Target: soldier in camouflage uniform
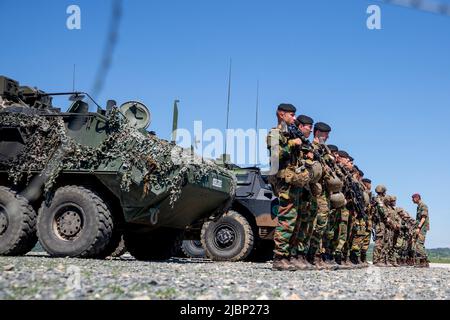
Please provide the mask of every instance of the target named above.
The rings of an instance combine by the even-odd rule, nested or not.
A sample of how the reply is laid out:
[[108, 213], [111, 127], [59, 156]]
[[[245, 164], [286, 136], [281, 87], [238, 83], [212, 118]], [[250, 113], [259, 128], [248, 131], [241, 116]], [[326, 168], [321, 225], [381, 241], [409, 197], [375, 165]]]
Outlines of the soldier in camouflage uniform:
[[290, 253], [292, 248], [291, 246], [295, 224], [297, 219], [297, 209], [300, 203], [299, 194], [300, 196], [300, 189], [286, 182], [285, 176], [287, 167], [295, 164], [293, 155], [295, 146], [301, 145], [301, 139], [290, 139], [286, 134], [285, 127], [293, 124], [295, 120], [295, 114], [296, 110], [294, 106], [290, 104], [279, 104], [277, 111], [277, 116], [278, 124], [276, 128], [271, 129], [267, 139], [268, 147], [271, 153], [271, 166], [274, 167], [274, 162], [278, 161], [278, 171], [275, 177], [271, 177], [271, 184], [279, 200], [278, 219], [278, 223], [275, 230], [274, 239], [275, 245], [273, 267], [274, 270], [296, 270], [295, 266], [291, 261]]
[[364, 208], [364, 212], [354, 212], [354, 219], [353, 228], [350, 241], [351, 245], [350, 247], [351, 249], [349, 259], [355, 266], [360, 267], [366, 267], [369, 265], [360, 263], [360, 257], [361, 251], [363, 244], [367, 231], [367, 211], [369, 208], [369, 197], [366, 193], [364, 196], [365, 187], [362, 181], [364, 174], [357, 166], [354, 166], [354, 171], [353, 180], [358, 184], [359, 188], [363, 193], [364, 199], [364, 203], [362, 204]]
[[429, 267], [429, 263], [426, 251], [425, 246], [426, 235], [429, 230], [429, 217], [428, 208], [426, 204], [422, 200], [420, 194], [417, 193], [412, 196], [412, 200], [414, 204], [417, 204], [416, 227], [414, 235], [415, 239], [416, 247], [416, 266], [421, 267]]
[[[293, 252], [290, 253], [297, 258], [292, 260], [298, 270], [311, 270], [316, 268], [308, 262], [306, 258], [307, 251], [309, 247], [309, 241], [312, 235], [314, 218], [311, 217], [311, 213], [316, 211], [317, 205], [312, 196], [310, 188], [303, 188], [300, 197], [301, 201], [298, 210], [298, 216], [296, 226], [294, 233], [296, 238]], [[299, 115], [296, 120], [296, 124], [307, 140], [311, 135], [314, 122], [312, 118], [306, 115]], [[314, 156], [306, 151], [303, 151], [301, 158], [303, 159], [308, 158], [310, 159]]]
[[[347, 194], [345, 194], [346, 201], [345, 205], [337, 209], [336, 210], [337, 229], [335, 230], [335, 234], [333, 248], [333, 256], [340, 269], [347, 269], [355, 267], [346, 259], [347, 255], [347, 251], [350, 235], [349, 228], [351, 216], [350, 210], [352, 209], [351, 204], [351, 200]], [[339, 150], [336, 157], [337, 161], [338, 175], [344, 179], [344, 177], [349, 171], [353, 169], [352, 159], [346, 151]]]
[[[325, 185], [325, 180], [330, 169], [324, 165], [322, 165], [323, 176], [315, 185], [313, 189], [313, 202], [317, 202], [317, 207], [311, 211], [311, 218], [315, 216], [313, 232], [309, 244], [307, 259], [310, 263], [320, 269], [330, 268], [330, 266], [323, 263], [322, 257], [315, 255], [320, 252], [321, 242], [328, 223], [328, 217], [330, 213], [329, 193], [328, 192]], [[327, 141], [331, 128], [330, 126], [321, 122], [317, 122], [314, 127], [314, 138], [312, 144], [313, 149], [320, 153], [321, 145]]]
[[398, 248], [398, 243], [397, 245], [400, 229], [401, 221], [400, 217], [397, 212], [396, 208], [396, 204], [397, 198], [394, 196], [388, 196], [385, 198], [385, 202], [387, 210], [387, 217], [385, 241], [386, 263], [389, 266], [398, 267], [396, 259]]
[[369, 248], [371, 236], [372, 236], [373, 224], [374, 201], [371, 189], [372, 189], [372, 181], [365, 177], [362, 181], [364, 185], [366, 194], [369, 200], [369, 204], [367, 210], [367, 221], [365, 233], [362, 244], [360, 255], [360, 260], [362, 264], [367, 265], [367, 252]]
[[[345, 211], [343, 215], [341, 213], [346, 210], [345, 203], [340, 207], [331, 209], [326, 230], [326, 231], [322, 240], [323, 246], [323, 258], [324, 262], [332, 265], [331, 261], [336, 261], [335, 255], [340, 255], [336, 260], [340, 262], [335, 262], [335, 266], [339, 266], [341, 259], [340, 260], [341, 255], [340, 251], [336, 252], [336, 248], [338, 244], [339, 229], [342, 215], [345, 219]], [[334, 174], [339, 178], [343, 176], [343, 174], [339, 167], [339, 150], [337, 146], [333, 145], [327, 145], [328, 149], [334, 159], [335, 164], [332, 169]]]
[[397, 243], [397, 264], [401, 266], [406, 266], [408, 261], [409, 244], [412, 233], [410, 227], [410, 217], [408, 213], [402, 208], [396, 208], [397, 213], [401, 219], [401, 223], [399, 235]]
[[384, 257], [385, 253], [384, 250], [386, 215], [386, 210], [384, 202], [384, 198], [386, 197], [386, 193], [387, 189], [384, 185], [378, 185], [375, 190], [377, 194], [373, 205], [374, 209], [373, 214], [373, 221], [376, 235], [375, 244], [373, 255], [373, 265], [382, 267], [386, 265]]
[[407, 217], [410, 219], [407, 221], [408, 231], [408, 235], [407, 256], [407, 265], [410, 266], [414, 266], [415, 264], [416, 250], [416, 244], [414, 234], [415, 227], [416, 225], [416, 221], [411, 217]]

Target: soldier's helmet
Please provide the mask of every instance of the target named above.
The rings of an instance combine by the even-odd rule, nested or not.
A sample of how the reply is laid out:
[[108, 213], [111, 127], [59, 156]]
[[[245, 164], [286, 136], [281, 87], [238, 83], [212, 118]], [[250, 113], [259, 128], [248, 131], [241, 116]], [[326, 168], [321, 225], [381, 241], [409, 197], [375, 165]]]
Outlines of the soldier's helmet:
[[392, 196], [388, 195], [386, 195], [383, 200], [383, 201], [385, 205], [389, 205], [390, 204], [392, 200]]
[[387, 190], [385, 186], [383, 185], [378, 185], [375, 189], [376, 193], [381, 194], [381, 193], [385, 193]]

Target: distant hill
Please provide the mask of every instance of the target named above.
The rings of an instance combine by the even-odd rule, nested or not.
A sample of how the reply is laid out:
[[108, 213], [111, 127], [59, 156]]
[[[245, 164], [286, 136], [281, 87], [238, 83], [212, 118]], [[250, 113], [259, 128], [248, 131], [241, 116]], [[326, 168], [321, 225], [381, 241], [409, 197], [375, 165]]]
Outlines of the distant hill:
[[450, 248], [436, 248], [434, 249], [427, 249], [427, 251], [430, 261], [440, 263], [450, 263]]
[[[427, 249], [428, 256], [430, 261], [436, 263], [450, 263], [450, 248], [434, 248], [432, 249]], [[371, 261], [372, 258], [374, 245], [372, 242], [369, 247], [368, 253], [368, 257]]]

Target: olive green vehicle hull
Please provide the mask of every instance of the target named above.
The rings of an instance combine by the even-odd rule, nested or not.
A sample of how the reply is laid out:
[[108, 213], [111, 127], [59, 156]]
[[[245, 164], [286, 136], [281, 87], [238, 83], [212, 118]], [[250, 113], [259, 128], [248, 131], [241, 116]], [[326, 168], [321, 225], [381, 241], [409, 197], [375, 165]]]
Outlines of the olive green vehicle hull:
[[[64, 170], [59, 174], [56, 182], [57, 186], [69, 184], [86, 185], [91, 186], [100, 192], [116, 199], [109, 201], [120, 205], [123, 216], [123, 222], [146, 227], [163, 227], [183, 229], [188, 225], [202, 219], [208, 218], [230, 198], [230, 191], [232, 184], [232, 178], [216, 173], [211, 173], [200, 181], [196, 181], [193, 176], [193, 172], [188, 173], [179, 198], [172, 208], [170, 204], [168, 188], [152, 185], [148, 193], [144, 193], [144, 173], [137, 168], [131, 170], [131, 184], [128, 191], [122, 190], [121, 183], [124, 172], [122, 160], [117, 157], [101, 163], [98, 168], [90, 168], [74, 170]], [[61, 117], [64, 121], [67, 135], [79, 144], [96, 148], [102, 145], [108, 135], [106, 128], [106, 117], [96, 113], [80, 114], [64, 113], [60, 115], [46, 114], [40, 115], [46, 117]], [[26, 142], [26, 138], [19, 127], [1, 127], [0, 132], [0, 158], [12, 158], [20, 154], [21, 144]], [[8, 172], [0, 169], [0, 184], [14, 189], [19, 193], [25, 191], [29, 185], [24, 182], [14, 187], [8, 180]], [[9, 132], [17, 130], [18, 134], [8, 136], [22, 136], [18, 141], [5, 141], [9, 134], [2, 134], [7, 128]], [[34, 172], [37, 177], [39, 172]], [[172, 172], [172, 176], [178, 172]], [[142, 131], [144, 135], [149, 134]]]
[[[145, 130], [150, 121], [150, 112], [142, 103], [130, 101], [117, 108], [115, 101], [109, 100], [104, 110], [88, 94], [76, 92], [47, 94], [39, 89], [28, 87], [20, 87], [17, 81], [0, 76], [0, 255], [22, 255], [32, 249], [38, 239], [42, 246], [50, 255], [59, 257], [104, 258], [113, 253], [122, 239], [131, 254], [138, 260], [166, 259], [172, 256], [188, 225], [200, 223], [222, 215], [232, 203], [236, 185], [235, 178], [231, 173], [212, 162], [193, 155], [191, 151], [159, 138], [153, 133]], [[52, 97], [56, 95], [70, 95], [73, 102], [66, 113], [52, 106]], [[97, 107], [97, 112], [89, 112], [89, 105], [83, 100], [87, 95]]]

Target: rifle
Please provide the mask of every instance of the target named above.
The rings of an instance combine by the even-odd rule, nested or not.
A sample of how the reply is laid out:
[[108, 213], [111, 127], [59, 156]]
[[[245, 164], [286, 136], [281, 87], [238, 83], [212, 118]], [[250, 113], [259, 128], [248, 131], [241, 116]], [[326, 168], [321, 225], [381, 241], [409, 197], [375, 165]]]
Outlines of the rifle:
[[345, 191], [351, 200], [352, 200], [354, 209], [357, 213], [357, 217], [363, 218], [366, 222], [368, 218], [365, 209], [363, 192], [361, 189], [359, 184], [355, 181], [351, 175], [346, 169], [342, 167], [345, 175], [344, 178], [344, 183]]
[[302, 143], [301, 147], [296, 145], [295, 150], [293, 157], [295, 162], [298, 160], [298, 156], [300, 153], [300, 151], [304, 151], [304, 154], [310, 152], [314, 153], [315, 158], [319, 156], [315, 150], [314, 149], [310, 141], [306, 138], [301, 130], [294, 124], [288, 126], [285, 122], [282, 125], [282, 132], [284, 132], [289, 138], [290, 139], [299, 139], [303, 142]]

